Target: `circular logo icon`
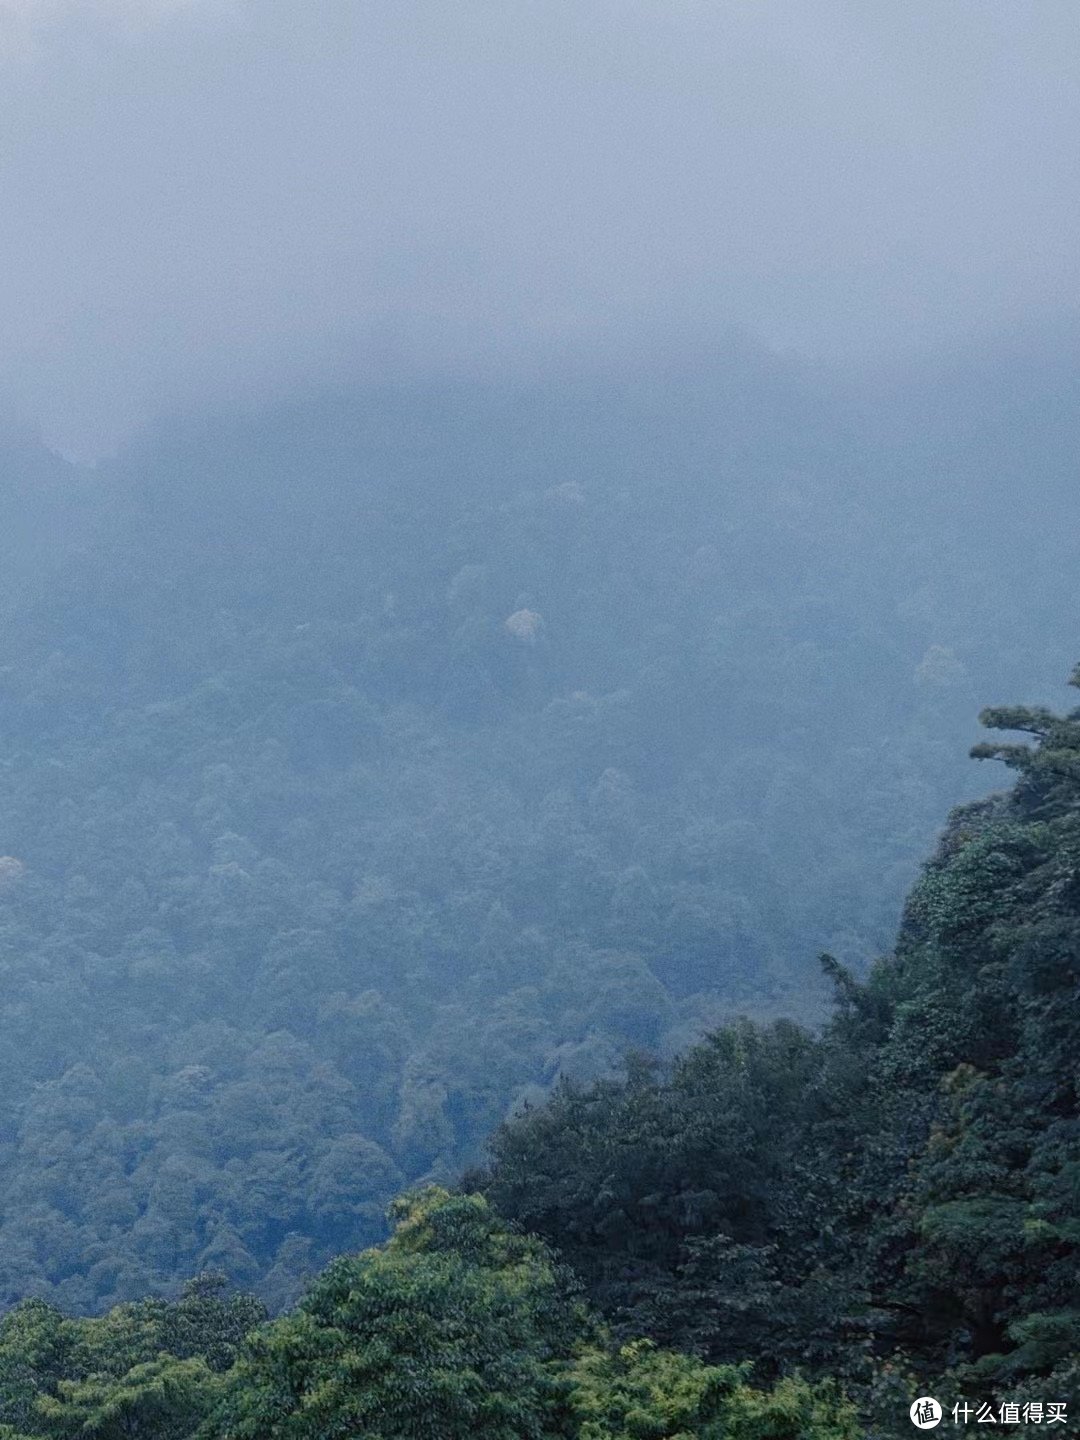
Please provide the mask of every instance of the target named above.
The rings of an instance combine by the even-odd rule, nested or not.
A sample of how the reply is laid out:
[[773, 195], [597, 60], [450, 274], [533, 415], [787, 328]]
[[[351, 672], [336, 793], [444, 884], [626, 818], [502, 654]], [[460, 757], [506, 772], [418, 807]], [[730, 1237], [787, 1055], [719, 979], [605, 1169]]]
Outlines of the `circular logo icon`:
[[931, 1429], [936, 1427], [942, 1419], [942, 1409], [939, 1403], [932, 1397], [924, 1396], [915, 1400], [909, 1411], [911, 1421], [918, 1429]]

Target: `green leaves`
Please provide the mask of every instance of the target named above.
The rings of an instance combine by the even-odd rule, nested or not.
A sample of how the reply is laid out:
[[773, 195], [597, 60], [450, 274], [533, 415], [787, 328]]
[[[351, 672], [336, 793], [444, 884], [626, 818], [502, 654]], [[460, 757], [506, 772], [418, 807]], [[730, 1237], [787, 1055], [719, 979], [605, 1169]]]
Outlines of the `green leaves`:
[[856, 1440], [862, 1432], [853, 1406], [831, 1384], [811, 1385], [796, 1375], [785, 1378], [769, 1391], [753, 1390], [748, 1381], [749, 1366], [707, 1366], [688, 1356], [660, 1350], [646, 1341], [636, 1341], [615, 1351], [588, 1348], [579, 1355], [571, 1370], [570, 1407], [576, 1422], [578, 1440]]
[[164, 1355], [136, 1366], [119, 1377], [95, 1373], [82, 1380], [60, 1380], [56, 1395], [42, 1395], [36, 1406], [42, 1434], [53, 1440], [188, 1440], [216, 1403], [222, 1384], [202, 1359], [181, 1360]]
[[[238, 1326], [258, 1317], [251, 1301], [224, 1295], [217, 1277], [201, 1277], [175, 1305], [157, 1301], [121, 1307], [96, 1320], [68, 1320], [47, 1306], [29, 1301], [0, 1324], [0, 1440], [647, 1440], [856, 1440], [860, 1433], [852, 1405], [835, 1387], [788, 1374], [767, 1391], [752, 1386], [749, 1364], [715, 1366], [640, 1339], [618, 1346], [582, 1305], [578, 1284], [541, 1241], [511, 1229], [479, 1194], [452, 1194], [433, 1186], [394, 1204], [394, 1237], [381, 1248], [338, 1258], [310, 1286], [295, 1312], [251, 1330], [237, 1354]], [[691, 1305], [716, 1299], [715, 1278], [727, 1267], [729, 1299], [767, 1304], [764, 1292], [752, 1298], [757, 1251], [727, 1243], [704, 1248], [699, 1260], [715, 1288], [683, 1293]], [[723, 1062], [750, 1065], [752, 1045], [745, 1034]]]
[[487, 1191], [506, 1212], [561, 1246], [620, 1334], [643, 1333], [718, 1361], [750, 1360], [781, 1373], [800, 1363], [816, 1375], [846, 1374], [873, 1410], [903, 1368], [948, 1387], [1001, 1393], [1068, 1368], [1080, 1345], [1077, 1329], [1080, 1217], [1080, 712], [1063, 718], [1041, 708], [1003, 707], [984, 713], [985, 724], [1034, 735], [1033, 747], [986, 747], [1025, 771], [1012, 792], [958, 810], [907, 903], [897, 949], [861, 983], [829, 955], [822, 962], [837, 991], [835, 1016], [820, 1038], [791, 1027], [724, 1026], [665, 1073], [638, 1072], [582, 1090], [564, 1088], [543, 1109], [518, 1117], [496, 1137]]
[[262, 1307], [250, 1297], [227, 1295], [221, 1276], [203, 1275], [188, 1283], [180, 1300], [172, 1303], [154, 1299], [119, 1307], [97, 1319], [69, 1319], [38, 1301], [28, 1301], [8, 1313], [0, 1324], [0, 1421], [27, 1434], [69, 1440], [187, 1440], [216, 1405], [222, 1391], [221, 1373], [232, 1366], [245, 1335], [265, 1317]]
[[224, 1406], [200, 1433], [200, 1440], [429, 1440], [724, 1440], [857, 1440], [854, 1408], [833, 1388], [789, 1376], [767, 1393], [750, 1386], [748, 1365], [716, 1367], [640, 1340], [616, 1348], [582, 1310], [573, 1283], [540, 1242], [509, 1230], [481, 1197], [430, 1189], [396, 1206], [397, 1229], [385, 1248], [337, 1260], [312, 1284], [298, 1311], [259, 1330], [229, 1378]]
[[479, 1196], [454, 1196], [430, 1189], [397, 1205], [395, 1237], [383, 1249], [337, 1260], [311, 1286], [298, 1311], [268, 1326], [256, 1336], [230, 1378], [225, 1408], [208, 1433], [236, 1440], [324, 1440], [361, 1433], [373, 1440], [436, 1436], [443, 1440], [489, 1437], [493, 1440], [535, 1440], [560, 1434], [562, 1384], [553, 1366], [590, 1329], [570, 1279], [539, 1241], [511, 1233]]
[[550, 1240], [578, 1272], [621, 1335], [647, 1334], [662, 1343], [691, 1349], [715, 1361], [752, 1356], [767, 1372], [807, 1346], [837, 1350], [851, 1304], [823, 1276], [844, 1243], [839, 1227], [824, 1218], [837, 1215], [851, 1170], [857, 1073], [834, 1066], [831, 1049], [789, 1021], [761, 1028], [742, 1021], [717, 1032], [666, 1071], [632, 1066], [624, 1082], [604, 1081], [583, 1089], [563, 1086], [547, 1105], [513, 1121], [494, 1137], [492, 1172], [481, 1182], [499, 1210]]

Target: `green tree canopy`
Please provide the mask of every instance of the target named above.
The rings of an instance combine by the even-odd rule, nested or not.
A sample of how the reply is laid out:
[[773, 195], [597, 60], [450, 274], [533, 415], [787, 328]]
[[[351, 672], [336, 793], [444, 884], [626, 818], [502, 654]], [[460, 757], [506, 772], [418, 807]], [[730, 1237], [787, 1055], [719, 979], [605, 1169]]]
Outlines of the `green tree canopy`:
[[227, 1403], [208, 1433], [224, 1440], [343, 1440], [360, 1434], [373, 1440], [470, 1440], [541, 1440], [565, 1434], [565, 1384], [555, 1365], [590, 1328], [572, 1280], [539, 1241], [511, 1232], [480, 1196], [456, 1196], [432, 1188], [397, 1205], [395, 1235], [384, 1248], [338, 1259], [312, 1284], [296, 1312], [267, 1326], [253, 1338], [248, 1351], [230, 1376]]

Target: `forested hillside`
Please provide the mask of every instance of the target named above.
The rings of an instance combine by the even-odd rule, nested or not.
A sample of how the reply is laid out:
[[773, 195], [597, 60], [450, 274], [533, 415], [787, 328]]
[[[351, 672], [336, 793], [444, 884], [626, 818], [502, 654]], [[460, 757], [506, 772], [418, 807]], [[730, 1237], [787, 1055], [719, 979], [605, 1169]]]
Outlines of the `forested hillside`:
[[970, 420], [991, 389], [946, 376], [929, 414], [916, 390], [903, 444], [882, 427], [869, 394], [841, 395], [774, 359], [747, 351], [678, 370], [532, 385], [373, 388], [245, 417], [164, 427], [97, 472], [79, 472], [25, 446], [7, 450], [2, 494], [23, 569], [5, 574], [0, 667], [0, 1299], [40, 1295], [81, 1313], [162, 1292], [203, 1268], [219, 1269], [277, 1310], [329, 1256], [379, 1239], [387, 1200], [408, 1182], [455, 1177], [509, 1112], [565, 1075], [585, 1081], [615, 1069], [628, 1047], [669, 1057], [729, 1015], [821, 1017], [828, 997], [813, 957], [825, 949], [858, 974], [891, 943], [903, 896], [948, 806], [986, 785], [964, 756], [978, 705], [1005, 692], [1046, 698], [1075, 637], [1076, 498], [1064, 460], [1072, 421], [1043, 369], [1001, 398], [1002, 413], [1050, 395], [1029, 452], [1028, 506], [1005, 504], [1017, 456]]
[[172, 1303], [151, 1299], [119, 1306], [100, 1319], [71, 1319], [41, 1300], [24, 1300], [0, 1321], [0, 1430], [7, 1440], [327, 1440], [361, 1434], [380, 1440], [853, 1440], [908, 1436], [911, 1398], [930, 1392], [973, 1424], [1068, 1423], [1080, 1403], [1080, 1321], [1076, 1275], [1080, 1231], [1077, 971], [1080, 949], [1080, 715], [1017, 707], [986, 711], [988, 726], [1034, 736], [1036, 744], [984, 743], [976, 751], [1020, 771], [1014, 791], [958, 810], [909, 900], [896, 950], [861, 983], [825, 956], [836, 999], [824, 1029], [740, 1020], [717, 1029], [668, 1068], [636, 1062], [625, 1077], [560, 1086], [550, 1101], [515, 1118], [494, 1138], [490, 1168], [464, 1181], [487, 1195], [429, 1188], [393, 1204], [394, 1236], [385, 1246], [334, 1260], [290, 1313], [266, 1323], [257, 1300], [224, 1293], [221, 1277], [200, 1276]]
[[619, 1347], [582, 1302], [577, 1282], [540, 1241], [513, 1233], [478, 1196], [456, 1197], [433, 1188], [395, 1206], [395, 1235], [382, 1249], [337, 1259], [311, 1286], [294, 1313], [245, 1334], [259, 1308], [250, 1298], [224, 1295], [219, 1277], [199, 1277], [176, 1302], [146, 1301], [117, 1307], [102, 1319], [71, 1320], [41, 1301], [26, 1301], [0, 1321], [0, 1432], [6, 1440], [287, 1440], [341, 1440], [361, 1434], [376, 1440], [680, 1440], [858, 1440], [857, 1412], [835, 1384], [788, 1377], [766, 1389], [752, 1385], [749, 1365], [716, 1367], [642, 1341]]
[[481, 1182], [500, 1212], [553, 1243], [621, 1334], [647, 1335], [715, 1363], [754, 1358], [760, 1375], [802, 1370], [845, 1380], [878, 1434], [908, 1433], [905, 1398], [928, 1392], [947, 1402], [1080, 1405], [1080, 1084], [1080, 1005], [1080, 709], [1063, 718], [1040, 708], [1005, 707], [984, 712], [986, 725], [1036, 736], [1036, 744], [982, 743], [975, 754], [1003, 760], [1021, 773], [1014, 791], [958, 810], [908, 902], [896, 949], [860, 985], [830, 956], [824, 963], [838, 990], [834, 1015], [819, 1036], [786, 1021], [725, 1026], [662, 1072], [637, 1067], [625, 1079], [562, 1087], [548, 1105], [514, 1120], [494, 1141], [494, 1166]]

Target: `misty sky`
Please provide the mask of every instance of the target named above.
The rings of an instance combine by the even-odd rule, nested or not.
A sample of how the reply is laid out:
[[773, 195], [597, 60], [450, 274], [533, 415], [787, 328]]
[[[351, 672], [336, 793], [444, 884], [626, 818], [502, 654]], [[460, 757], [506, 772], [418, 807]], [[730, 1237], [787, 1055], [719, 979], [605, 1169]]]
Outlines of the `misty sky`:
[[62, 450], [86, 456], [107, 451], [154, 413], [312, 383], [342, 373], [515, 365], [632, 352], [743, 327], [779, 348], [847, 360], [1075, 309], [1080, 122], [1080, 7], [1072, 0], [344, 0], [0, 0], [0, 393]]

